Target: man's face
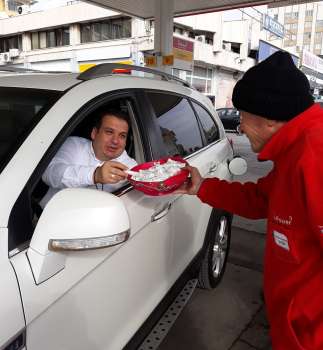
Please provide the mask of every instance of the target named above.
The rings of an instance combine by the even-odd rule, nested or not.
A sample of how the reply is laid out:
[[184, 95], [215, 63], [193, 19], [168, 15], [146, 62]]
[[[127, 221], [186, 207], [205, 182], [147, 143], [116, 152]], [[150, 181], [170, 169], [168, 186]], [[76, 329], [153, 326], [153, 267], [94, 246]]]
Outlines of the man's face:
[[269, 141], [272, 136], [278, 129], [278, 124], [282, 124], [280, 122], [276, 122], [241, 110], [240, 117], [240, 123], [241, 121], [240, 127], [241, 131], [247, 136], [250, 142], [252, 150], [256, 153], [259, 153], [263, 148], [265, 144]]
[[125, 148], [128, 132], [128, 125], [126, 121], [122, 119], [116, 117], [112, 115], [107, 115], [102, 118], [101, 125], [99, 129], [95, 128], [92, 129], [91, 136], [95, 155], [99, 160], [103, 161], [107, 161], [116, 158], [121, 155]]

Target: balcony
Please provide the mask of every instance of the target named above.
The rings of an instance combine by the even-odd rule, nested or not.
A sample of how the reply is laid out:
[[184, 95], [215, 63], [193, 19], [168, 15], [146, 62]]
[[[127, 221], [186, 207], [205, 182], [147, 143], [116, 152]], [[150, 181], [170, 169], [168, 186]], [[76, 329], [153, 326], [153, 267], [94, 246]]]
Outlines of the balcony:
[[234, 52], [225, 50], [217, 52], [213, 52], [213, 46], [208, 44], [196, 41], [194, 43], [194, 60], [197, 61], [206, 63], [221, 67], [228, 70], [244, 72], [255, 64], [255, 60], [251, 59], [252, 58], [241, 59], [240, 55]]

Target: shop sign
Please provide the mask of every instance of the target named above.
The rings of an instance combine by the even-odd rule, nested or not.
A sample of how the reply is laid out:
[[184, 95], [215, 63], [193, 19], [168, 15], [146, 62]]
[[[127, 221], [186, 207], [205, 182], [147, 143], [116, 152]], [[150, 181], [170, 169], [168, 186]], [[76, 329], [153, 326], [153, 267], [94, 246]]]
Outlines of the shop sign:
[[162, 57], [162, 64], [165, 65], [173, 65], [174, 63], [174, 55], [166, 55]]
[[191, 41], [177, 37], [173, 37], [173, 55], [175, 59], [177, 59], [191, 62], [193, 61], [194, 43], [195, 42]]
[[[258, 62], [260, 62], [264, 60], [270, 56], [274, 53], [280, 50], [285, 51], [280, 48], [268, 43], [268, 42], [261, 40], [259, 40], [258, 58]], [[291, 56], [296, 66], [298, 67], [299, 58], [296, 56], [292, 54], [291, 55]]]
[[304, 50], [303, 49], [302, 58], [302, 66], [312, 69], [314, 71], [321, 73], [323, 73], [323, 59], [315, 55], [308, 51]]
[[263, 29], [267, 30], [272, 33], [281, 38], [284, 38], [284, 26], [273, 18], [267, 15], [268, 14], [263, 14], [262, 17], [262, 23]]
[[148, 67], [155, 67], [157, 64], [157, 57], [155, 56], [145, 56], [145, 65]]

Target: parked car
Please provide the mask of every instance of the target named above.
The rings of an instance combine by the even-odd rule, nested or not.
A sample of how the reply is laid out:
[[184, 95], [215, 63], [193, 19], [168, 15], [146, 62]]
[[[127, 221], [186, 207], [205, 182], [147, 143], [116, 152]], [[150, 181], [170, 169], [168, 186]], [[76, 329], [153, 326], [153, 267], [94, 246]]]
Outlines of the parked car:
[[321, 99], [316, 98], [318, 99], [314, 99], [314, 102], [320, 104], [321, 107], [323, 107], [323, 99], [319, 98]]
[[[201, 203], [196, 196], [179, 195], [149, 196], [137, 191], [128, 183], [114, 193], [85, 188], [64, 189], [53, 197], [41, 213], [38, 203], [47, 189], [41, 179], [43, 172], [65, 139], [71, 135], [88, 137], [95, 112], [103, 106], [116, 106], [129, 114], [132, 126], [126, 151], [140, 163], [178, 154], [200, 170], [203, 176], [231, 179], [229, 167], [234, 161], [232, 149], [219, 119], [208, 98], [191, 88], [187, 83], [167, 74], [139, 67], [128, 67], [133, 73], [136, 69], [155, 74], [149, 78], [128, 75], [112, 74], [120, 65], [102, 64], [80, 74], [64, 73], [14, 73], [0, 77], [0, 279], [0, 349], [56, 350], [61, 349], [116, 349], [150, 349], [161, 341], [168, 326], [186, 303], [196, 284], [208, 290], [218, 285], [224, 273], [230, 242], [231, 214]], [[172, 137], [165, 138], [165, 129]], [[164, 316], [165, 323], [158, 322]]]
[[220, 108], [216, 110], [223, 124], [225, 130], [239, 132], [240, 122], [240, 112], [235, 108]]

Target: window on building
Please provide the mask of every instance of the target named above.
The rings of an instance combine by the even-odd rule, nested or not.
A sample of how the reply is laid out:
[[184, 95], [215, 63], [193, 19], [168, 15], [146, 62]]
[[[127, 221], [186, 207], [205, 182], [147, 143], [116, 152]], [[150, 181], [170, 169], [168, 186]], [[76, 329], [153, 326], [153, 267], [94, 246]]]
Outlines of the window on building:
[[320, 43], [316, 43], [315, 45], [315, 49], [318, 50], [320, 50], [322, 46], [322, 44]]
[[39, 32], [39, 48], [42, 49], [47, 47], [47, 42], [46, 44], [47, 38], [46, 32]]
[[291, 12], [286, 12], [284, 15], [285, 21], [291, 19]]
[[311, 32], [305, 32], [304, 35], [304, 41], [310, 41], [311, 37]]
[[285, 40], [284, 43], [284, 47], [291, 47], [295, 46], [296, 42], [291, 40]]
[[174, 30], [173, 31], [174, 33], [182, 35], [183, 33], [183, 29], [178, 27], [174, 26]]
[[299, 16], [298, 12], [286, 12], [284, 18], [285, 16], [285, 20], [293, 20], [298, 19], [298, 14]]
[[194, 112], [189, 102], [180, 96], [164, 93], [149, 92], [147, 95], [153, 107], [161, 133], [162, 138], [165, 146], [165, 150], [168, 156], [172, 156], [177, 155], [186, 156], [195, 152], [203, 147], [202, 139], [198, 123]]
[[323, 32], [316, 32], [315, 35], [315, 42], [321, 42], [323, 38]]
[[312, 17], [313, 15], [313, 10], [306, 10], [305, 12], [305, 16], [308, 17]]
[[205, 93], [211, 93], [212, 70], [213, 69], [203, 68], [205, 67], [194, 66], [193, 74], [188, 73], [186, 77], [186, 78], [194, 87], [196, 89], [200, 92]]
[[292, 12], [292, 16], [291, 14], [292, 19], [298, 19], [299, 13], [297, 12]]
[[46, 41], [47, 47], [55, 47], [56, 45], [56, 38], [55, 31], [53, 30], [51, 31], [47, 31], [46, 34]]
[[31, 35], [31, 46], [32, 50], [48, 48], [57, 47], [62, 46], [69, 45], [70, 41], [69, 28], [67, 27], [63, 27], [61, 28], [53, 29], [46, 31], [32, 32]]
[[298, 24], [296, 23], [292, 23], [291, 26], [292, 31], [293, 30], [297, 30], [298, 26]]
[[312, 27], [312, 21], [306, 21], [305, 20], [304, 27], [308, 29]]
[[310, 45], [309, 44], [305, 44], [304, 46], [303, 44], [303, 49], [309, 51], [310, 49]]
[[31, 45], [32, 49], [39, 49], [39, 33], [37, 32], [32, 32], [31, 35]]
[[8, 49], [17, 49], [22, 50], [22, 36], [20, 35], [15, 35], [17, 36], [4, 37], [0, 38], [0, 52], [6, 52], [10, 50]]
[[317, 20], [316, 23], [316, 27], [323, 28], [323, 20]]
[[278, 21], [278, 14], [274, 14], [274, 20]]
[[131, 19], [128, 17], [123, 17], [121, 18], [115, 18], [103, 21], [83, 24], [82, 23], [80, 29], [81, 31], [81, 43], [118, 39], [131, 37]]

